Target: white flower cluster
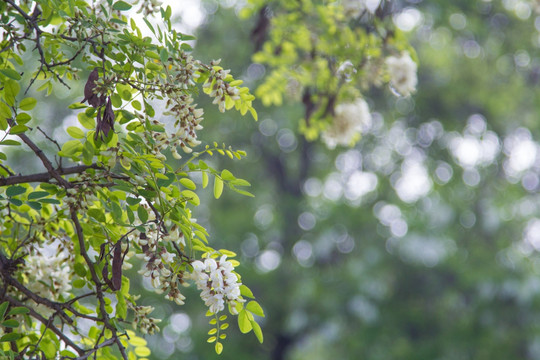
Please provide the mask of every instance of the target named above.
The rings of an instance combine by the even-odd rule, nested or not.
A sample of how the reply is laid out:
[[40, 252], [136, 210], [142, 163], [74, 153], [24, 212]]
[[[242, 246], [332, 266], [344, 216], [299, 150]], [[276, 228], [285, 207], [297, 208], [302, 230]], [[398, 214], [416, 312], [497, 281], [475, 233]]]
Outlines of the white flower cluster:
[[72, 269], [68, 260], [69, 255], [63, 251], [59, 254], [50, 254], [36, 250], [36, 253], [30, 255], [25, 258], [25, 269], [26, 285], [29, 290], [41, 297], [54, 301], [58, 300], [61, 296], [64, 297], [68, 296], [71, 289], [71, 278]]
[[129, 305], [134, 312], [134, 319], [132, 325], [134, 329], [139, 328], [143, 334], [154, 334], [155, 332], [159, 332], [159, 328], [157, 324], [162, 321], [159, 319], [147, 317], [155, 308], [151, 306], [135, 306]]
[[350, 146], [358, 136], [363, 127], [371, 124], [371, 115], [367, 104], [363, 99], [359, 98], [353, 103], [346, 103], [340, 104], [335, 107], [335, 115], [332, 122], [322, 133], [322, 139], [329, 149], [334, 149], [337, 145]]
[[397, 94], [403, 96], [408, 96], [416, 90], [417, 80], [417, 64], [412, 59], [407, 51], [404, 51], [399, 57], [391, 56], [386, 59], [386, 63], [390, 76], [390, 85]]
[[137, 254], [137, 257], [142, 258], [146, 263], [145, 267], [138, 272], [144, 276], [150, 278], [152, 286], [155, 288], [157, 293], [167, 292], [165, 298], [175, 302], [179, 305], [183, 305], [185, 298], [180, 291], [178, 285], [182, 280], [177, 273], [169, 270], [174, 261], [176, 255], [167, 251], [165, 247], [159, 244], [158, 237], [160, 237], [164, 240], [178, 241], [180, 239], [182, 246], [184, 241], [178, 226], [173, 226], [167, 235], [160, 234], [153, 226], [149, 226], [149, 231], [146, 233], [140, 233], [137, 238], [132, 238], [142, 248], [143, 254]]
[[241, 283], [238, 282], [238, 278], [234, 272], [234, 267], [231, 262], [226, 260], [226, 255], [223, 255], [218, 262], [211, 258], [207, 258], [202, 261], [197, 260], [192, 262], [193, 271], [190, 276], [195, 282], [198, 288], [201, 292], [201, 297], [211, 312], [215, 314], [223, 310], [226, 302], [230, 302], [233, 313], [236, 309], [236, 303], [245, 301], [241, 298], [240, 287]]
[[219, 63], [219, 60], [211, 62], [212, 67], [208, 81], [202, 86], [206, 89], [211, 88], [209, 95], [214, 98], [213, 104], [218, 104], [219, 110], [220, 112], [224, 112], [226, 109], [226, 96], [230, 96], [232, 100], [236, 100], [240, 99], [240, 91], [236, 86], [232, 86], [225, 80], [229, 74], [230, 70], [226, 70], [219, 68], [215, 69]]
[[165, 132], [156, 132], [153, 136], [155, 143], [154, 147], [157, 152], [165, 148], [170, 148], [174, 158], [180, 159], [181, 155], [177, 151], [178, 146], [186, 153], [192, 153], [192, 148], [202, 143], [197, 138], [196, 131], [204, 128], [200, 123], [203, 119], [204, 109], [196, 108], [197, 104], [193, 104], [193, 98], [189, 95], [183, 95], [176, 98], [174, 104], [169, 104], [170, 108], [164, 115], [174, 115], [177, 120], [175, 123], [176, 132], [170, 135]]

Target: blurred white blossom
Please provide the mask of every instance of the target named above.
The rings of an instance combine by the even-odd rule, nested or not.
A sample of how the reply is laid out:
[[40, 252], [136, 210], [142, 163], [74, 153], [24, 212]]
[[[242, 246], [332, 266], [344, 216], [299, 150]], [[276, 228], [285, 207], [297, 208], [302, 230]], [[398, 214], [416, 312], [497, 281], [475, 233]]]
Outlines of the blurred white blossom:
[[361, 16], [366, 9], [366, 5], [365, 0], [343, 0], [342, 3], [346, 15], [347, 15], [353, 18], [357, 18]]
[[346, 15], [352, 18], [356, 19], [360, 17], [367, 11], [373, 14], [380, 5], [380, 0], [342, 0], [342, 4]]
[[67, 296], [71, 288], [71, 278], [70, 280], [71, 268], [68, 259], [68, 255], [64, 253], [57, 254], [56, 256], [47, 255], [37, 252], [25, 258], [25, 273], [27, 280], [27, 288], [31, 291], [44, 298], [51, 300], [58, 300], [60, 296]]
[[412, 59], [407, 51], [403, 51], [399, 57], [390, 56], [386, 59], [386, 63], [390, 76], [390, 85], [400, 96], [408, 96], [416, 90], [417, 80], [417, 64]]
[[324, 141], [328, 148], [333, 149], [338, 145], [349, 146], [357, 139], [363, 127], [371, 125], [371, 116], [368, 105], [363, 99], [359, 98], [353, 103], [349, 103], [339, 104], [335, 109], [335, 115], [332, 122], [322, 133], [322, 140]]

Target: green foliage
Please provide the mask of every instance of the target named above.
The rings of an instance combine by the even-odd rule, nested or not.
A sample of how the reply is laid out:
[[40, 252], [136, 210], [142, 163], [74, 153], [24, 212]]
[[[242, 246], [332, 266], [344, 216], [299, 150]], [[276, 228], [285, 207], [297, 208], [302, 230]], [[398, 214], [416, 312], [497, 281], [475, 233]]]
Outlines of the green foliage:
[[[180, 289], [191, 278], [192, 264], [197, 259], [222, 255], [235, 256], [232, 251], [214, 249], [208, 239], [209, 233], [192, 217], [194, 208], [200, 205], [210, 177], [214, 178], [214, 197], [219, 199], [225, 186], [241, 195], [254, 196], [243, 189], [251, 184], [226, 169], [216, 169], [202, 160], [217, 153], [231, 160], [244, 158], [247, 153], [216, 143], [197, 152], [197, 132], [202, 131], [203, 109], [193, 103], [201, 90], [212, 98], [220, 112], [235, 108], [241, 116], [249, 112], [256, 121], [257, 114], [252, 105], [255, 96], [216, 61], [206, 64], [193, 58], [188, 41], [195, 38], [173, 29], [171, 7], [153, 8], [152, 2], [142, 0], [140, 9], [145, 15], [144, 24], [154, 36], [145, 36], [129, 12], [137, 2], [128, 1], [27, 1], [7, 0], [0, 5], [2, 34], [0, 57], [0, 146], [18, 146], [24, 143], [46, 169], [46, 173], [16, 175], [15, 152], [0, 153], [0, 212], [3, 218], [0, 229], [3, 294], [0, 309], [0, 349], [5, 357], [13, 357], [16, 350], [29, 357], [127, 359], [145, 358], [151, 354], [145, 340], [126, 328], [131, 327], [140, 333], [156, 333], [160, 319], [149, 317], [153, 307], [141, 305], [125, 271], [143, 259], [143, 275], [150, 279], [154, 291], [183, 306], [185, 298]], [[76, 102], [61, 104], [80, 124], [66, 127], [67, 140], [58, 142], [41, 129], [39, 109], [46, 99], [62, 86], [78, 92]], [[224, 301], [233, 315], [238, 313], [235, 307], [244, 301], [236, 283], [228, 283]], [[226, 316], [215, 313], [220, 322], [215, 329], [215, 352], [222, 353]], [[56, 148], [55, 152], [45, 149], [35, 140], [40, 131]], [[240, 263], [222, 258], [221, 265], [232, 268]], [[88, 333], [82, 330], [83, 321], [92, 323]], [[26, 60], [30, 54], [37, 55], [37, 63]], [[203, 180], [200, 187], [194, 180], [200, 173]], [[155, 16], [161, 23], [153, 25], [148, 19]]]

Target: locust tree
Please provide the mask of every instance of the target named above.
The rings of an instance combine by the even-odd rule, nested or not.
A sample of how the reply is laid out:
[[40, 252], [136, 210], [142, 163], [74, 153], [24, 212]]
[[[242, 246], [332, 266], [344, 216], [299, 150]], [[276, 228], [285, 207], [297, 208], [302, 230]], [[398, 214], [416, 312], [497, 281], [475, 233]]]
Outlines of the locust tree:
[[[159, 320], [152, 317], [152, 307], [140, 305], [140, 297], [130, 291], [130, 280], [122, 271], [142, 262], [141, 276], [149, 278], [155, 291], [179, 305], [185, 304], [182, 287], [194, 282], [208, 308], [211, 326], [209, 342], [214, 343], [216, 352], [221, 353], [228, 323], [226, 312], [237, 317], [241, 332], [253, 331], [262, 343], [262, 332], [253, 315], [264, 316], [261, 308], [235, 269], [238, 264], [231, 250], [213, 248], [206, 231], [192, 216], [192, 209], [200, 204], [198, 193], [209, 186], [218, 199], [225, 188], [251, 197], [245, 188], [251, 184], [225, 169], [214, 169], [203, 160], [212, 155], [239, 160], [247, 154], [207, 138], [209, 145], [199, 146], [198, 134], [203, 128], [204, 111], [194, 102], [201, 92], [211, 97], [221, 112], [231, 110], [257, 117], [252, 105], [253, 95], [216, 60], [206, 64], [190, 56], [190, 36], [176, 31], [171, 24], [171, 7], [161, 7], [153, 1], [132, 2], [116, 1], [27, 1], [7, 0], [0, 3], [2, 41], [0, 45], [0, 210], [2, 214], [0, 264], [0, 351], [10, 358], [135, 358], [149, 355], [144, 339], [135, 335], [159, 331]], [[68, 140], [61, 141], [38, 121], [43, 102], [60, 87], [81, 90], [77, 100], [63, 105], [78, 119], [78, 124], [67, 127]], [[43, 170], [35, 172], [10, 160], [18, 152], [31, 152], [39, 161]], [[144, 23], [137, 23], [126, 15], [136, 9], [144, 15]], [[40, 138], [52, 143], [54, 151], [47, 151], [40, 145]], [[189, 176], [198, 172], [203, 180], [198, 187]], [[141, 26], [152, 35], [142, 35]]]

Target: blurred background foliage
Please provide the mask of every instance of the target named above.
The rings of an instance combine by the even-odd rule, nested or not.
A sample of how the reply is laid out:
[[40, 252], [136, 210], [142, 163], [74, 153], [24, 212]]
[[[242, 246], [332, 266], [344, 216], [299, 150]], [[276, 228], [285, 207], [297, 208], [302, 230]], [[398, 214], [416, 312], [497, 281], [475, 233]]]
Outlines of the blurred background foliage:
[[[534, 3], [520, 0], [434, 1], [394, 1], [394, 23], [406, 33], [419, 57], [419, 91], [410, 98], [393, 97], [387, 89], [371, 89], [365, 93], [374, 119], [357, 146], [329, 151], [321, 142], [308, 142], [296, 131], [304, 110], [301, 103], [286, 103], [278, 108], [258, 105], [259, 123], [228, 114], [206, 113], [205, 131], [219, 133], [225, 143], [247, 150], [248, 160], [234, 163], [226, 158], [212, 159], [252, 182], [255, 199], [247, 199], [228, 192], [218, 201], [208, 199], [209, 207], [199, 209], [198, 218], [209, 230], [215, 242], [231, 249], [240, 249], [243, 278], [263, 305], [267, 316], [262, 322], [266, 342], [260, 347], [254, 337], [229, 334], [222, 359], [421, 359], [540, 359], [540, 213], [538, 197], [540, 162], [538, 136], [540, 18]], [[268, 75], [265, 67], [252, 61], [255, 46], [249, 38], [255, 22], [238, 19], [242, 3], [231, 1], [201, 1], [202, 21], [195, 31], [198, 40], [194, 51], [205, 60], [219, 58], [253, 89]], [[162, 333], [150, 339], [155, 359], [207, 359], [217, 357], [206, 343], [206, 319], [189, 315], [196, 301], [175, 309], [148, 296], [163, 315], [174, 314], [163, 323]]]
[[[248, 151], [248, 159], [238, 162], [216, 156], [208, 161], [220, 168], [225, 167], [252, 183], [253, 200], [225, 191], [221, 200], [213, 200], [210, 190], [196, 214], [199, 222], [208, 228], [216, 248], [238, 249], [242, 265], [238, 270], [263, 306], [267, 317], [261, 320], [266, 342], [261, 346], [253, 336], [240, 336], [232, 325], [221, 359], [321, 360], [326, 359], [540, 359], [540, 212], [538, 193], [540, 185], [539, 126], [540, 18], [537, 2], [521, 0], [473, 0], [447, 1], [393, 0], [394, 24], [406, 33], [419, 58], [417, 93], [408, 98], [393, 97], [388, 89], [372, 88], [364, 92], [374, 119], [354, 148], [327, 149], [320, 141], [308, 142], [298, 132], [298, 121], [304, 114], [302, 103], [285, 103], [279, 107], [264, 107], [258, 102], [259, 122], [232, 114], [220, 114], [208, 103], [201, 140], [219, 138], [228, 145]], [[195, 54], [204, 61], [218, 58], [253, 90], [267, 74], [265, 66], [252, 62], [255, 46], [249, 38], [256, 21], [238, 18], [244, 2], [232, 0], [181, 1], [178, 26], [196, 34]], [[161, 334], [148, 337], [153, 359], [210, 359], [218, 357], [206, 341], [209, 326], [195, 288], [185, 289], [190, 300], [181, 308], [144, 289], [150, 284], [139, 283], [143, 304], [155, 306], [154, 316], [163, 318]], [[53, 119], [49, 125], [58, 127], [61, 114], [54, 106], [41, 110], [42, 119]], [[60, 100], [70, 94], [52, 94]]]

